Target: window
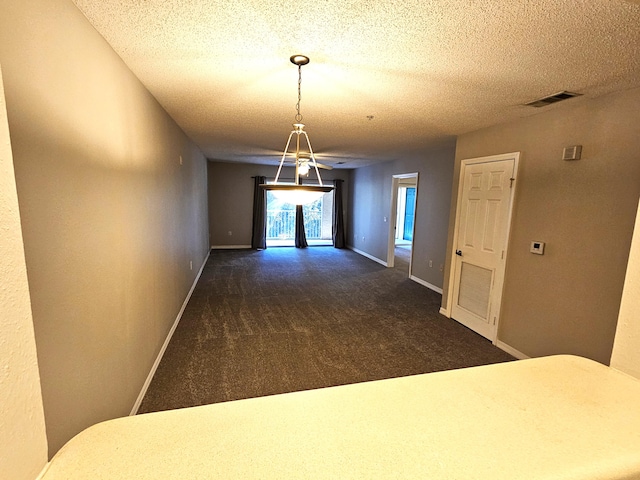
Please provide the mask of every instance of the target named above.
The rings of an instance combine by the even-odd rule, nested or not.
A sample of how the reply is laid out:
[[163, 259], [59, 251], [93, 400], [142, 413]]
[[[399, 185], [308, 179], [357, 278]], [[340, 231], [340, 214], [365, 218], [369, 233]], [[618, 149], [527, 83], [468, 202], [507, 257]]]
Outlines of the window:
[[413, 232], [415, 213], [415, 207], [416, 187], [400, 187], [398, 190], [398, 200], [396, 230], [396, 242], [401, 241], [411, 242], [413, 239]]
[[415, 196], [416, 188], [406, 188], [405, 213], [404, 217], [403, 240], [413, 241], [414, 214], [415, 216]]

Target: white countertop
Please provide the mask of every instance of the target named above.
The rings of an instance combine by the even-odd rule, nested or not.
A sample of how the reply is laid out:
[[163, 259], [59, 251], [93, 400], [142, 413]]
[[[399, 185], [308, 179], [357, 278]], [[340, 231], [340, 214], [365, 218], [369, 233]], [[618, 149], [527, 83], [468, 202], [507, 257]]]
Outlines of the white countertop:
[[76, 436], [54, 456], [42, 478], [46, 480], [79, 478], [86, 479], [369, 479], [530, 479], [640, 479], [640, 381], [590, 360], [571, 356], [557, 356], [250, 399], [112, 420], [93, 426]]

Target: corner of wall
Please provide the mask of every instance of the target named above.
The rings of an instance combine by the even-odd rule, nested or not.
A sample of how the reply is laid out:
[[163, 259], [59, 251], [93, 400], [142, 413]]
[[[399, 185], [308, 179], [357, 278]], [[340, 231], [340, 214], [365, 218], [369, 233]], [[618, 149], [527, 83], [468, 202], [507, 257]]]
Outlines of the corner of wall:
[[0, 290], [0, 392], [0, 415], [2, 419], [0, 427], [0, 472], [8, 478], [17, 479], [33, 479], [47, 463], [47, 442], [32, 315], [16, 189], [1, 69], [0, 71], [0, 223], [2, 230], [0, 245], [0, 276], [2, 283]]
[[611, 360], [611, 367], [624, 372], [640, 379], [640, 312], [640, 275], [640, 205], [639, 205], [627, 269], [614, 345]]

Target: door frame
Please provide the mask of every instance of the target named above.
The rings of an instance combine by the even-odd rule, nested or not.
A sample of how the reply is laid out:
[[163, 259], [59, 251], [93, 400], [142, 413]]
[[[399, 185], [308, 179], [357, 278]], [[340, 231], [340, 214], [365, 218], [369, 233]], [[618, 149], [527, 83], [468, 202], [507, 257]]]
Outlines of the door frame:
[[418, 200], [419, 190], [418, 186], [419, 180], [419, 172], [414, 172], [405, 174], [394, 174], [392, 177], [391, 200], [389, 219], [387, 262], [387, 267], [390, 268], [394, 267], [395, 251], [395, 239], [397, 224], [398, 189], [402, 179], [415, 178], [415, 185], [416, 191], [415, 196], [414, 221], [411, 245], [411, 254], [409, 264], [409, 278], [412, 273], [412, 263], [415, 238], [415, 231], [418, 207]]
[[[495, 327], [491, 340], [494, 345], [498, 342], [497, 337], [501, 316], [504, 288], [504, 279], [511, 237], [511, 229], [513, 216], [515, 195], [518, 184], [517, 178], [520, 158], [520, 152], [512, 152], [510, 153], [465, 159], [461, 160], [457, 186], [456, 212], [454, 222], [454, 228], [450, 256], [451, 259], [448, 271], [449, 277], [448, 288], [446, 302], [447, 308], [439, 311], [447, 317], [451, 318], [453, 302], [453, 297], [455, 289], [455, 272], [459, 258], [455, 253], [458, 238], [463, 190], [464, 175], [466, 166], [477, 164], [508, 160], [514, 160], [514, 165], [513, 176], [514, 180], [509, 200], [509, 208], [505, 236], [504, 261], [502, 265], [502, 282], [497, 300], [495, 314], [496, 318]], [[492, 296], [496, 293], [497, 292], [492, 292]]]

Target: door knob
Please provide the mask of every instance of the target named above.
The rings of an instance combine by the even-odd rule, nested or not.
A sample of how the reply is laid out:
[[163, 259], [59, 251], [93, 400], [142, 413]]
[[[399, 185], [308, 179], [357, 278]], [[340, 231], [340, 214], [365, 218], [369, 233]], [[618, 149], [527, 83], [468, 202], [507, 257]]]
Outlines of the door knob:
[[462, 251], [460, 250], [456, 250], [456, 255], [461, 256], [462, 256]]

